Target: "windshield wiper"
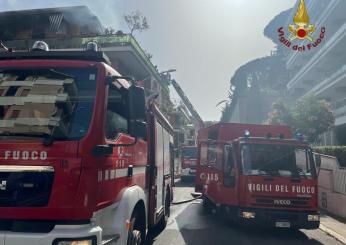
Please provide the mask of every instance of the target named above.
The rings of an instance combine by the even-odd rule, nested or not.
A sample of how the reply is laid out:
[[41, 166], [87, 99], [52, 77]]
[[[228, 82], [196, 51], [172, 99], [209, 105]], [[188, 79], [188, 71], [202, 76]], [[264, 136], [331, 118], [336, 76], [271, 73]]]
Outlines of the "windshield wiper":
[[45, 133], [19, 133], [7, 132], [3, 132], [5, 133], [0, 133], [0, 138], [1, 136], [12, 137], [22, 137], [39, 138], [43, 138], [43, 144], [46, 146], [50, 146], [54, 141], [54, 137], [53, 139], [52, 135]]
[[280, 173], [279, 170], [272, 170], [262, 169], [257, 170], [260, 171], [265, 172], [268, 176], [277, 177], [282, 175]]
[[306, 179], [308, 179], [308, 177], [304, 171], [302, 169], [298, 168], [296, 169], [297, 175], [300, 177], [298, 178], [303, 177]]

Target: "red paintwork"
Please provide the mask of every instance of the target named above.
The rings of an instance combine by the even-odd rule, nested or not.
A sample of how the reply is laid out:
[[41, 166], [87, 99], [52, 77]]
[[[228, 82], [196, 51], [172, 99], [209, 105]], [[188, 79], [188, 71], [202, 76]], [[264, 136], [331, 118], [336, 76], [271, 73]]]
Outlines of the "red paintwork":
[[[117, 169], [127, 169], [130, 164], [137, 168], [146, 168], [147, 164], [151, 164], [149, 156], [152, 150], [150, 147], [152, 138], [149, 137], [148, 142], [140, 139], [135, 146], [127, 147], [114, 147], [113, 155], [109, 157], [97, 157], [92, 154], [92, 150], [95, 145], [103, 145], [108, 143], [121, 144], [132, 143], [134, 138], [124, 134], [114, 141], [106, 141], [104, 128], [108, 90], [105, 81], [106, 74], [119, 75], [112, 67], [100, 62], [60, 60], [9, 60], [0, 62], [0, 68], [9, 67], [15, 68], [22, 67], [86, 67], [95, 66], [98, 70], [95, 102], [93, 114], [88, 133], [80, 141], [55, 141], [52, 146], [45, 147], [40, 139], [17, 141], [0, 140], [0, 156], [1, 164], [8, 165], [49, 165], [54, 167], [55, 175], [49, 204], [45, 207], [35, 208], [0, 208], [0, 219], [60, 220], [90, 220], [94, 212], [120, 200], [124, 191], [129, 187], [135, 185], [139, 186], [146, 190], [151, 189], [150, 183], [154, 185], [152, 172], [144, 171], [139, 174], [135, 174], [131, 179], [126, 176], [112, 179], [106, 177], [106, 171]], [[4, 160], [4, 154], [5, 150], [16, 150], [39, 151], [43, 150], [48, 152], [48, 157], [45, 161], [31, 160], [22, 161]], [[149, 118], [158, 117], [163, 121], [162, 116], [157, 113], [158, 109], [151, 106], [148, 113]], [[130, 87], [128, 83], [124, 80], [120, 82], [126, 88]], [[149, 120], [148, 133], [151, 129]], [[155, 199], [154, 195], [149, 199]], [[149, 111], [154, 109], [155, 113]]]
[[[193, 158], [187, 157], [182, 154], [181, 159], [181, 165], [182, 169], [189, 168], [194, 169], [196, 168], [197, 158]], [[195, 146], [184, 146], [182, 147], [181, 148], [181, 152], [183, 152], [185, 148], [198, 148]]]
[[[149, 226], [152, 227], [159, 222], [159, 217], [156, 216], [157, 207], [156, 196], [158, 183], [157, 182], [157, 177], [154, 172], [155, 172], [155, 168], [159, 171], [164, 171], [164, 173], [166, 168], [167, 170], [166, 161], [160, 163], [156, 162], [155, 151], [157, 144], [157, 138], [155, 126], [156, 120], [173, 138], [173, 128], [166, 118], [163, 115], [155, 104], [151, 100], [149, 103], [149, 111], [148, 116], [149, 132], [148, 136], [149, 136], [150, 147], [149, 154], [149, 161], [155, 167], [150, 170], [151, 174], [148, 176], [149, 180], [149, 186], [151, 186], [149, 189], [149, 205], [148, 209], [149, 217]], [[163, 182], [164, 182], [164, 188], [168, 187], [172, 196], [173, 192], [172, 179], [172, 174], [168, 174], [164, 174]], [[171, 168], [171, 173], [173, 170]]]
[[[271, 144], [292, 145], [296, 147], [308, 148], [306, 143], [294, 140], [266, 139], [265, 137], [269, 131], [274, 136], [282, 134], [286, 137], [292, 138], [291, 128], [284, 126], [254, 125], [226, 123], [222, 123], [200, 130], [198, 135], [199, 149], [197, 164], [197, 169], [195, 182], [196, 186], [196, 191], [202, 192], [212, 201], [217, 204], [239, 207], [256, 208], [265, 208], [286, 210], [305, 211], [317, 211], [317, 179], [301, 179], [300, 183], [294, 182], [290, 177], [278, 177], [250, 176], [245, 176], [241, 174], [240, 159], [240, 151], [239, 142], [244, 140], [244, 131], [249, 129], [251, 138], [245, 140], [252, 143]], [[220, 149], [219, 156], [222, 160], [222, 150], [225, 143], [232, 143], [235, 156], [235, 177], [236, 187], [228, 187], [224, 186], [224, 176], [223, 171], [213, 167], [200, 165], [200, 151], [201, 142], [208, 142], [208, 136], [215, 136], [215, 131], [219, 132], [217, 138], [213, 142], [217, 143]], [[285, 199], [297, 199], [305, 197], [310, 196], [305, 207], [293, 207], [263, 206], [256, 204], [255, 197]], [[298, 194], [296, 186], [303, 186], [311, 191], [313, 189], [313, 193]], [[259, 191], [249, 191], [249, 184], [259, 184]]]

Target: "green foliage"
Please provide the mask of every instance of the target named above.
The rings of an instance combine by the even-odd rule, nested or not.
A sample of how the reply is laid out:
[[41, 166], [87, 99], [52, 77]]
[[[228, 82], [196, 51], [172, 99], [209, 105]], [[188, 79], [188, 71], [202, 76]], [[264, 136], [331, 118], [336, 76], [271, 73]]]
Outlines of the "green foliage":
[[333, 156], [337, 158], [339, 162], [342, 167], [346, 167], [346, 146], [330, 146], [326, 147], [315, 147], [314, 150], [319, 153]]
[[268, 118], [267, 123], [273, 125], [292, 125], [293, 123], [293, 119], [292, 114], [286, 104], [281, 100], [274, 102], [274, 104], [272, 106], [272, 110], [269, 114]]
[[298, 101], [294, 111], [293, 112], [293, 116], [295, 120], [295, 126], [296, 130], [305, 134], [310, 142], [315, 142], [318, 136], [329, 129], [333, 124], [334, 126], [335, 118], [329, 104], [325, 100], [320, 100], [314, 96], [310, 96], [302, 99]]
[[332, 126], [334, 125], [335, 118], [329, 104], [325, 100], [320, 100], [313, 96], [308, 96], [310, 97], [305, 97], [298, 101], [293, 109], [289, 109], [285, 103], [281, 101], [275, 102], [272, 107], [272, 110], [269, 114], [267, 123], [271, 124], [286, 125], [291, 126], [296, 131], [304, 134], [309, 142], [316, 142], [318, 136], [328, 130]]

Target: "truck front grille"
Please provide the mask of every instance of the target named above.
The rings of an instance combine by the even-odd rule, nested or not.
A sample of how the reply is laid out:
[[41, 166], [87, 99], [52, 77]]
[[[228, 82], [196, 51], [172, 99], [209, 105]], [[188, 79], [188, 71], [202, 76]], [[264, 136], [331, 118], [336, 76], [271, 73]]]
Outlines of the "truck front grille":
[[1, 165], [0, 168], [0, 207], [42, 207], [48, 204], [52, 186], [54, 177], [54, 169], [50, 167], [43, 167], [27, 166], [29, 167], [21, 166], [5, 166]]
[[271, 197], [256, 197], [255, 199], [255, 203], [253, 203], [254, 206], [267, 207], [278, 207], [297, 208], [308, 208], [310, 207], [309, 202], [310, 198], [283, 198], [277, 197], [279, 198]]

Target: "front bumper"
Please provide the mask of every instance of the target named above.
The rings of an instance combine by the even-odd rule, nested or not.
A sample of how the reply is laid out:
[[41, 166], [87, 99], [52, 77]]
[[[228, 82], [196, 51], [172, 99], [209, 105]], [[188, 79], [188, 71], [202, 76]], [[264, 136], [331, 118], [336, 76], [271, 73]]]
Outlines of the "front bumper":
[[[283, 227], [282, 225], [289, 225], [289, 227], [283, 226], [287, 228], [298, 229], [318, 229], [319, 227], [320, 221], [308, 221], [308, 215], [319, 215], [319, 212], [303, 212], [293, 211], [271, 210], [257, 209], [239, 208], [237, 214], [237, 222], [245, 226], [259, 226], [269, 228], [274, 228]], [[251, 217], [245, 218], [242, 216], [243, 212], [255, 213], [254, 217], [250, 218]]]
[[52, 245], [56, 239], [65, 238], [63, 239], [70, 238], [75, 238], [96, 237], [97, 244], [94, 245], [100, 245], [102, 241], [102, 229], [99, 227], [93, 227], [90, 225], [56, 225], [52, 231], [48, 233], [32, 233], [16, 232], [0, 231], [0, 244], [7, 245]]

